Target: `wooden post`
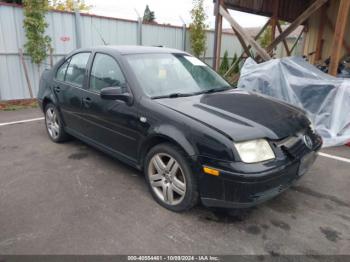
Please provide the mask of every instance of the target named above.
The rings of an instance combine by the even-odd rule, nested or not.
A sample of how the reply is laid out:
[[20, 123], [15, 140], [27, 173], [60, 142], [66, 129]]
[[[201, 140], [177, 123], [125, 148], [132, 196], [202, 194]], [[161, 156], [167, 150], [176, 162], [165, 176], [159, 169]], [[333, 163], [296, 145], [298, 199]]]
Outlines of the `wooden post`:
[[50, 66], [52, 69], [53, 65], [53, 49], [51, 46], [49, 49], [49, 56]]
[[271, 36], [270, 43], [271, 43], [275, 40], [276, 32], [277, 19], [273, 17], [271, 19]]
[[213, 52], [214, 56], [213, 63], [213, 67], [215, 71], [218, 71], [220, 65], [221, 49], [222, 28], [222, 17], [219, 10], [222, 3], [222, 0], [216, 0], [214, 8], [215, 22], [215, 26], [214, 45], [214, 50]]
[[271, 43], [275, 40], [276, 32], [276, 28], [278, 21], [278, 16], [279, 4], [279, 0], [273, 0], [273, 14], [271, 20]]
[[23, 67], [26, 80], [28, 88], [29, 93], [31, 98], [35, 98], [33, 96], [33, 94], [31, 86], [29, 77], [27, 68], [25, 62], [23, 52], [21, 48], [19, 50], [19, 54], [21, 62]]
[[235, 29], [238, 33], [242, 37], [244, 41], [248, 42], [256, 51], [259, 56], [266, 61], [271, 59], [270, 55], [266, 52], [266, 50], [261, 47], [250, 35], [245, 32], [245, 31], [222, 6], [220, 6], [219, 9], [222, 16], [230, 23], [231, 27]]
[[344, 37], [345, 30], [350, 6], [350, 1], [348, 0], [341, 0], [338, 13], [337, 16], [337, 22], [336, 22], [331, 51], [331, 56], [329, 68], [329, 73], [334, 76], [338, 75], [337, 74], [338, 66], [341, 54], [342, 44]]
[[284, 39], [306, 20], [316, 11], [328, 1], [329, 0], [317, 0], [308, 8], [297, 18], [290, 24], [288, 28], [287, 28], [266, 48], [268, 53], [269, 52], [273, 49]]
[[315, 59], [316, 61], [320, 60], [322, 56], [323, 42], [323, 37], [325, 25], [325, 18], [327, 15], [327, 5], [324, 5], [322, 8], [319, 22], [319, 26], [317, 38], [316, 50]]
[[[332, 31], [334, 32], [335, 31], [335, 27], [332, 21], [327, 14], [326, 19], [326, 21], [327, 27], [328, 25], [331, 30]], [[342, 43], [343, 47], [347, 50], [345, 51], [350, 54], [350, 47], [347, 43], [344, 37]]]

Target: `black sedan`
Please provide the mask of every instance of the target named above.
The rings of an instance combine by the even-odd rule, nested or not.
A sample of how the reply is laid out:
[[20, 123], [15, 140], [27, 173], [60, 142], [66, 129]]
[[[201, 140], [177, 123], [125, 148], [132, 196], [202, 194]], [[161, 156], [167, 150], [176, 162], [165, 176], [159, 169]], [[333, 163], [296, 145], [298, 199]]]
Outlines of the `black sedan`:
[[38, 99], [45, 116], [48, 135], [55, 142], [62, 142], [73, 136], [138, 169], [144, 171], [146, 181], [155, 200], [161, 205], [173, 211], [188, 210], [200, 201], [207, 207], [243, 208], [252, 206], [274, 197], [289, 187], [305, 173], [314, 161], [322, 143], [320, 136], [316, 133], [303, 111], [292, 106], [263, 96], [234, 89], [212, 69], [198, 59], [182, 51], [164, 48], [127, 46], [106, 46], [74, 51], [59, 62], [50, 70], [45, 71], [41, 77]]

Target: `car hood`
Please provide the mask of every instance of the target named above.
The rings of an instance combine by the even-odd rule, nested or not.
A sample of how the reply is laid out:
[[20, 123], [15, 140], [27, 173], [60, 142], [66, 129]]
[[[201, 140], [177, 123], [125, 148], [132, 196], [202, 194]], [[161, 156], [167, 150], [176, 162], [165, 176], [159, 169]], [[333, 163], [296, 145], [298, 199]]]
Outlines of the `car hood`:
[[230, 137], [235, 141], [241, 141], [258, 138], [281, 139], [294, 134], [310, 124], [302, 111], [282, 102], [253, 93], [249, 93], [241, 90], [230, 90], [228, 91], [185, 97], [156, 99], [157, 102], [167, 107], [202, 123]]

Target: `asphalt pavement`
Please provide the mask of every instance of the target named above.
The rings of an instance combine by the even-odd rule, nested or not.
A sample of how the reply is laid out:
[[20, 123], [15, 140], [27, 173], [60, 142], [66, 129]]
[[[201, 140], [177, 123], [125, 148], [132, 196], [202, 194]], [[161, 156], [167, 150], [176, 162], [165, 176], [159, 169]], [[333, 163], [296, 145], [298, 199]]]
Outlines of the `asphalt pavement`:
[[[19, 124], [0, 126], [0, 254], [273, 254], [306, 254], [310, 255], [331, 254], [350, 254], [350, 164], [345, 162], [320, 156], [310, 171], [294, 186], [275, 199], [257, 207], [238, 214], [218, 212], [199, 206], [188, 212], [177, 214], [160, 207], [152, 198], [140, 172], [76, 140], [61, 144], [52, 143], [46, 133], [43, 120]], [[0, 112], [0, 123], [41, 117], [42, 113], [37, 109]], [[323, 152], [350, 159], [350, 146], [323, 150]]]

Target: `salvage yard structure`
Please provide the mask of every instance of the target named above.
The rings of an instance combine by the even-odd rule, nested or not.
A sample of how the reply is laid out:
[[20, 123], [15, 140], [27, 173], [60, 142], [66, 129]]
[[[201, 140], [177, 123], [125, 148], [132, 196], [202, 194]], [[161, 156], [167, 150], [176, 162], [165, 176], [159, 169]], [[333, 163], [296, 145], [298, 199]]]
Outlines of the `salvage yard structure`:
[[[239, 40], [244, 51], [236, 62], [237, 64], [245, 57], [252, 57], [259, 62], [270, 60], [273, 56], [273, 51], [279, 44], [283, 44], [287, 55], [290, 55], [297, 44], [302, 39], [304, 47], [303, 51], [311, 63], [316, 64], [330, 57], [329, 68], [328, 72], [332, 75], [337, 75], [338, 65], [344, 55], [350, 55], [350, 32], [349, 19], [350, 0], [232, 0], [214, 0], [215, 29], [214, 48], [214, 61], [213, 66], [217, 70], [220, 63], [222, 24], [223, 18], [228, 21]], [[258, 34], [253, 38], [239, 25], [235, 19], [229, 12], [229, 10], [233, 10], [270, 17]], [[257, 41], [269, 25], [272, 31], [270, 44], [264, 49]], [[303, 25], [303, 29], [292, 46], [288, 46], [286, 39], [294, 30]], [[283, 30], [280, 21], [288, 22], [288, 26]], [[233, 64], [226, 74], [228, 74], [235, 66]], [[255, 52], [250, 52], [251, 48]]]

